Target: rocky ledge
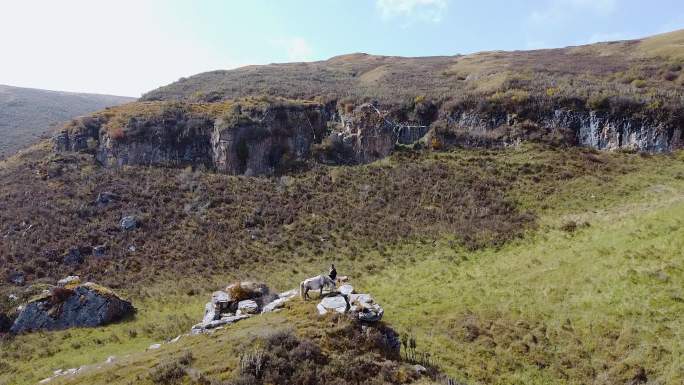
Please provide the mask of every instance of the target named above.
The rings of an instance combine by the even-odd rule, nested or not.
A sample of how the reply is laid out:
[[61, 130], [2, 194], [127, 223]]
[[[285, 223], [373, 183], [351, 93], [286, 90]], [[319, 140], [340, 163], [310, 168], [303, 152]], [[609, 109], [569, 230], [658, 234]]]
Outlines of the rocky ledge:
[[105, 325], [122, 319], [134, 313], [135, 309], [131, 303], [122, 299], [109, 289], [91, 282], [81, 284], [78, 277], [69, 277], [60, 281], [58, 285], [45, 291], [40, 295], [30, 300], [27, 304], [20, 308], [20, 313], [10, 329], [11, 333], [19, 333], [40, 330], [56, 330], [77, 327], [93, 327]]

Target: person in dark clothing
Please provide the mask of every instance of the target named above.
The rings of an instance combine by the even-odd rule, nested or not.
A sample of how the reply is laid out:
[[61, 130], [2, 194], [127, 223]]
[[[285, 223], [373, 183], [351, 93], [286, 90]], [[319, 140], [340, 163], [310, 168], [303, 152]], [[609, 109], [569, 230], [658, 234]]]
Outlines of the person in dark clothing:
[[330, 270], [329, 273], [329, 277], [335, 282], [337, 276], [337, 272], [335, 268], [334, 264], [331, 264]]

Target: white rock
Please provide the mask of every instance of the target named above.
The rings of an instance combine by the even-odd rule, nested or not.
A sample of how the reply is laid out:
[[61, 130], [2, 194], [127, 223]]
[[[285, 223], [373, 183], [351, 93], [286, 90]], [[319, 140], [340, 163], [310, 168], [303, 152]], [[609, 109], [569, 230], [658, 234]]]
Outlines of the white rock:
[[41, 380], [40, 379], [39, 384], [49, 383], [48, 382], [52, 380], [52, 378], [46, 378]]
[[323, 315], [327, 314], [327, 311], [323, 305], [319, 303], [317, 306], [317, 307], [319, 314], [319, 315]]
[[175, 343], [179, 341], [181, 339], [182, 335], [178, 335], [178, 336], [170, 340], [169, 343]]
[[347, 308], [347, 303], [344, 297], [339, 295], [337, 296], [331, 296], [323, 298], [319, 304], [320, 305], [327, 310], [333, 310], [342, 313], [346, 312]]
[[161, 348], [161, 344], [157, 343], [158, 344], [153, 344], [148, 347], [148, 350], [156, 350]]
[[67, 277], [62, 279], [57, 282], [58, 286], [63, 287], [69, 284], [73, 284], [76, 285], [80, 283], [80, 277], [78, 276], [69, 276]]
[[54, 377], [55, 376], [58, 376], [63, 374], [63, 369], [58, 369], [53, 372]]
[[110, 364], [114, 362], [116, 358], [115, 356], [109, 356], [105, 362], [108, 364]]
[[342, 295], [348, 295], [352, 294], [354, 290], [352, 286], [347, 284], [340, 286], [338, 290]]
[[216, 304], [217, 303], [226, 303], [231, 301], [231, 299], [230, 294], [224, 291], [217, 291], [212, 294], [212, 303]]
[[291, 298], [297, 295], [298, 295], [298, 289], [293, 289], [289, 290], [279, 294], [279, 298]]
[[284, 297], [275, 300], [269, 303], [263, 307], [262, 312], [263, 313], [272, 312], [282, 307], [289, 299], [288, 297]]
[[349, 297], [350, 303], [354, 304], [355, 303], [366, 304], [370, 304], [374, 303], [374, 299], [368, 294], [350, 294]]
[[427, 373], [427, 369], [424, 366], [417, 364], [413, 366], [413, 367], [417, 374], [422, 375]]
[[78, 371], [78, 369], [76, 368], [70, 368], [65, 371], [64, 375], [72, 375], [77, 373]]
[[205, 306], [204, 314], [203, 318], [202, 323], [208, 323], [212, 321], [216, 320], [217, 316], [215, 308], [215, 304], [212, 302], [208, 302]]
[[222, 319], [213, 321], [202, 325], [201, 327], [204, 329], [213, 329], [218, 327], [224, 325], [230, 324], [241, 320], [250, 317], [249, 315], [238, 315], [234, 316], [224, 317]]
[[242, 313], [251, 314], [255, 314], [259, 312], [259, 309], [258, 305], [255, 301], [251, 300], [243, 300], [238, 303], [238, 311], [239, 309]]

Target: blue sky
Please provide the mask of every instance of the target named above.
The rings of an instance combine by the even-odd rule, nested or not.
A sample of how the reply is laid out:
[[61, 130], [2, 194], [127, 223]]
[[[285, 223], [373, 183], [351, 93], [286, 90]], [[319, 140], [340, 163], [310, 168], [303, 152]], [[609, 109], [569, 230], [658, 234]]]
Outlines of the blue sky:
[[93, 0], [0, 0], [0, 39], [3, 55], [0, 65], [0, 83], [13, 85], [73, 91], [108, 93], [134, 96], [182, 77], [213, 69], [227, 69], [249, 64], [325, 59], [337, 55], [354, 52], [405, 56], [450, 55], [496, 49], [509, 50], [568, 46], [608, 40], [629, 39], [684, 28], [684, 2], [673, 0], [535, 0], [526, 1], [480, 0], [253, 0], [236, 1], [204, 0], [119, 0], [115, 1]]

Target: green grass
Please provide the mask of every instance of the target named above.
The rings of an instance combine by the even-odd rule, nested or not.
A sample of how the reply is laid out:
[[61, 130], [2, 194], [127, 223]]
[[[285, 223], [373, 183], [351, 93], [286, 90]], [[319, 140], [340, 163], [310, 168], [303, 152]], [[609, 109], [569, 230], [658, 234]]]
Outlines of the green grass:
[[[536, 213], [538, 226], [528, 230], [524, 237], [501, 246], [467, 252], [455, 237], [445, 234], [404, 239], [385, 245], [359, 247], [355, 252], [332, 250], [267, 263], [245, 264], [229, 272], [181, 278], [162, 271], [155, 285], [129, 286], [118, 291], [133, 300], [139, 312], [133, 320], [97, 329], [81, 329], [19, 336], [0, 344], [0, 384], [29, 384], [46, 377], [55, 370], [102, 362], [112, 354], [122, 359], [116, 364], [89, 372], [76, 383], [132, 384], [167, 356], [189, 349], [197, 359], [197, 367], [216, 378], [229, 378], [233, 372], [235, 351], [229, 345], [244, 333], [256, 333], [296, 324], [296, 329], [311, 330], [312, 304], [302, 305], [296, 302], [287, 313], [245, 321], [213, 337], [201, 337], [151, 352], [143, 352], [150, 344], [175, 337], [201, 318], [203, 306], [210, 292], [238, 278], [262, 279], [278, 290], [292, 289], [303, 276], [321, 272], [328, 261], [335, 260], [341, 275], [350, 275], [356, 287], [372, 293], [385, 308], [385, 320], [400, 331], [417, 336], [419, 350], [433, 353], [446, 373], [473, 383], [518, 384], [624, 384], [643, 366], [649, 378], [663, 384], [679, 384], [684, 378], [684, 350], [680, 314], [684, 308], [683, 272], [684, 154], [643, 157], [634, 154], [578, 152], [573, 149], [550, 151], [526, 145], [520, 149], [500, 152], [462, 151], [433, 154], [420, 162], [445, 163], [456, 169], [477, 165], [479, 172], [496, 172], [503, 177], [515, 175], [507, 192], [520, 208]], [[367, 167], [393, 167], [398, 160], [393, 158]], [[580, 225], [575, 232], [561, 230], [570, 220]], [[344, 167], [330, 170], [331, 177], [351, 172]], [[563, 172], [577, 173], [571, 177], [556, 176]]]
[[[640, 366], [663, 384], [679, 384], [684, 378], [684, 323], [679, 316], [684, 309], [684, 292], [681, 285], [684, 274], [684, 262], [681, 251], [684, 247], [684, 194], [680, 191], [676, 197], [662, 196], [662, 202], [617, 207], [609, 211], [586, 215], [592, 226], [570, 234], [561, 230], [553, 230], [533, 236], [500, 249], [469, 253], [442, 244], [430, 250], [417, 250], [415, 263], [389, 268], [377, 275], [362, 278], [361, 283], [385, 305], [394, 325], [416, 334], [421, 348], [436, 355], [451, 374], [488, 383], [516, 384], [577, 383], [600, 379], [614, 384], [631, 378]], [[470, 328], [480, 335], [468, 335]]]

